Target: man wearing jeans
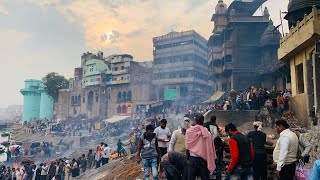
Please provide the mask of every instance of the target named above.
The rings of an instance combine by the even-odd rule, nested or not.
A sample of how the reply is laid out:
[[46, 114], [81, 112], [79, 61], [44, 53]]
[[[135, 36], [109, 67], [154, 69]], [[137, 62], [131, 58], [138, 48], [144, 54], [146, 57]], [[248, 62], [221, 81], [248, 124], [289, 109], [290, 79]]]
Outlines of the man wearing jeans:
[[142, 157], [144, 172], [144, 180], [149, 180], [150, 169], [152, 173], [152, 175], [154, 180], [158, 180], [158, 171], [157, 160], [159, 156], [160, 158], [160, 151], [158, 145], [158, 143], [155, 132], [153, 134], [154, 128], [151, 124], [146, 127], [146, 132], [140, 137], [136, 156], [138, 164], [139, 163], [140, 163]]

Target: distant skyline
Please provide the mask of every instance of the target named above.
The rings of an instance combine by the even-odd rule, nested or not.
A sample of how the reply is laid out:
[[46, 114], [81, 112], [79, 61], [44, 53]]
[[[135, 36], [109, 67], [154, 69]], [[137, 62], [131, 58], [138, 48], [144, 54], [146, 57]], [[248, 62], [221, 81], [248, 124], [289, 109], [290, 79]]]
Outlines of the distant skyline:
[[[152, 37], [163, 35], [173, 30], [178, 31], [195, 30], [207, 40], [212, 32], [213, 24], [210, 20], [218, 0], [85, 0], [0, 0], [0, 26], [1, 64], [3, 68], [0, 72], [0, 79], [2, 83], [2, 92], [0, 96], [0, 108], [6, 107], [10, 104], [23, 104], [23, 98], [19, 91], [23, 88], [25, 79], [40, 79], [50, 72], [56, 72], [70, 78], [73, 74], [74, 68], [80, 66], [80, 58], [83, 53], [89, 51], [94, 52], [103, 51], [105, 55], [124, 53], [131, 54], [137, 61], [145, 61], [152, 60]], [[263, 11], [264, 7], [268, 7], [272, 19], [275, 25], [280, 25], [280, 10], [287, 11], [288, 0], [268, 0], [255, 14], [260, 15]], [[225, 0], [226, 5], [230, 4], [233, 0]], [[285, 32], [288, 24], [284, 24]]]

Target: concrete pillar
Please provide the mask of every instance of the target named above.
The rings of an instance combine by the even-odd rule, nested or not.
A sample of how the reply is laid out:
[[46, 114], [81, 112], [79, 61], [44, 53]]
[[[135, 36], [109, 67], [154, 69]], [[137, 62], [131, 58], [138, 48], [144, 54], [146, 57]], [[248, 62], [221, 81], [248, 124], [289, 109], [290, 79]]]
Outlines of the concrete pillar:
[[[304, 71], [303, 69], [305, 85], [304, 86], [305, 92], [307, 95], [307, 112], [309, 116], [310, 117], [313, 110], [314, 104], [314, 92], [313, 75], [312, 57], [311, 55], [310, 58], [306, 61], [304, 61], [303, 65]], [[308, 124], [310, 123], [311, 124], [309, 121]], [[309, 117], [308, 119], [310, 119]]]

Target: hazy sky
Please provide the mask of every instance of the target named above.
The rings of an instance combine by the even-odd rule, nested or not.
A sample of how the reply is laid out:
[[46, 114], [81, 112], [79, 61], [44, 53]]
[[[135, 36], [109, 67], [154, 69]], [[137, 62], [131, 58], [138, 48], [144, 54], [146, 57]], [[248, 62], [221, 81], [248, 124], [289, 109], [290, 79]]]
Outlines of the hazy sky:
[[[9, 104], [23, 104], [23, 98], [19, 91], [24, 85], [24, 80], [29, 78], [40, 79], [48, 72], [57, 72], [64, 75], [68, 78], [72, 76], [74, 68], [80, 66], [80, 57], [83, 52], [90, 51], [95, 52], [99, 50], [103, 51], [106, 55], [118, 53], [125, 53], [132, 54], [138, 61], [152, 60], [152, 37], [165, 34], [172, 30], [178, 31], [194, 29], [208, 40], [213, 28], [213, 24], [210, 20], [218, 0], [0, 0], [0, 31], [1, 63], [0, 80], [2, 85], [0, 97], [0, 107], [5, 107]], [[269, 0], [263, 5], [269, 8], [271, 16], [276, 25], [280, 24], [280, 9], [285, 12], [289, 0]], [[224, 0], [228, 5], [233, 0]], [[261, 14], [261, 9], [255, 14]]]

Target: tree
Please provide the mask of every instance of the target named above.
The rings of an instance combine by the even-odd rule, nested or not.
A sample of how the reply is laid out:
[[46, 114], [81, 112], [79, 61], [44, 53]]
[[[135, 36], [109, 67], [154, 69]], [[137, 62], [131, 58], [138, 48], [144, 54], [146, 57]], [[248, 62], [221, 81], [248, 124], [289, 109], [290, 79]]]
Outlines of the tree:
[[59, 90], [61, 89], [65, 89], [69, 88], [69, 82], [64, 76], [57, 74], [59, 73], [52, 72], [50, 73], [48, 73], [43, 79], [44, 84], [44, 88], [50, 97], [56, 102], [58, 101]]

